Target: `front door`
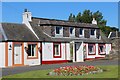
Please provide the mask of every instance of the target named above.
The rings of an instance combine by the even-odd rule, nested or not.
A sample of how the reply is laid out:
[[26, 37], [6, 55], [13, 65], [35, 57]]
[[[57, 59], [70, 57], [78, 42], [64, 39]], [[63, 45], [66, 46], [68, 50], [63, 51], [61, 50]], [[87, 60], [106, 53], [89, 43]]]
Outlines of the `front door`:
[[22, 64], [22, 45], [20, 44], [14, 44], [14, 65], [18, 64]]

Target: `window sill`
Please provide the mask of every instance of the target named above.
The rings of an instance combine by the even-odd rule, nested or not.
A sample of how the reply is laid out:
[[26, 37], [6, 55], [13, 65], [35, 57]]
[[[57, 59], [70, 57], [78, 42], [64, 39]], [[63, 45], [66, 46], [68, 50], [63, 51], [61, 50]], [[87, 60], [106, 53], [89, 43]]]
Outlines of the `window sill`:
[[38, 59], [38, 57], [37, 56], [33, 57], [31, 56], [27, 56], [27, 59]]
[[55, 56], [54, 54], [54, 58], [61, 58], [61, 56]]
[[101, 52], [101, 53], [98, 54], [100, 55], [106, 55], [106, 53], [105, 52]]
[[97, 55], [94, 53], [88, 53], [88, 55]]

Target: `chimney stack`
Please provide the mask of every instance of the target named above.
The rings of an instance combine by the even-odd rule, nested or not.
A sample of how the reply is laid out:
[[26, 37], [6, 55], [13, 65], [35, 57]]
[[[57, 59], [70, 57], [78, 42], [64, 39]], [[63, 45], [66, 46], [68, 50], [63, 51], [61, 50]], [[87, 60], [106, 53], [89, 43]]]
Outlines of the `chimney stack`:
[[92, 24], [96, 24], [97, 26], [97, 20], [96, 22], [95, 18], [93, 18], [92, 23]]
[[24, 9], [23, 18], [23, 22], [21, 23], [25, 23], [27, 21], [32, 21], [32, 18], [31, 20], [32, 16], [31, 12], [30, 12], [26, 9]]

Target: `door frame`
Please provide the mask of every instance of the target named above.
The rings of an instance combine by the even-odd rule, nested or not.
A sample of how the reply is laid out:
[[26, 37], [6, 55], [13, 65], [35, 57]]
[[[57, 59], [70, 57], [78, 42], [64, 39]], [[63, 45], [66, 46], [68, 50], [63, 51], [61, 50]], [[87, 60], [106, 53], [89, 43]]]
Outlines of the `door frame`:
[[[13, 42], [12, 47], [12, 58], [13, 56], [12, 61], [12, 65], [15, 66], [23, 66], [24, 64], [24, 43], [20, 42]], [[22, 49], [20, 50], [22, 50], [22, 54], [21, 57], [22, 63], [20, 64], [14, 64], [14, 45], [16, 44], [20, 44]]]

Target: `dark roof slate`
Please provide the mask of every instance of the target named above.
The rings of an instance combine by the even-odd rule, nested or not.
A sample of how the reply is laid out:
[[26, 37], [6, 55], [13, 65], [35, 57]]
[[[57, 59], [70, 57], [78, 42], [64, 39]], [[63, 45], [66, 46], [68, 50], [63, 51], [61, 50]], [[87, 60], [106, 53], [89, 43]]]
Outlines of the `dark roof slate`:
[[2, 23], [2, 27], [4, 31], [7, 38], [7, 40], [12, 41], [39, 41], [35, 36], [30, 30], [31, 29], [27, 29], [29, 28], [24, 24], [8, 23]]
[[50, 19], [42, 18], [32, 17], [32, 23], [37, 24], [43, 25], [47, 25], [60, 26], [64, 26], [68, 27], [66, 26], [71, 27], [78, 27], [89, 28], [87, 27], [92, 28], [98, 28], [98, 26], [94, 24], [83, 23], [73, 22], [62, 20]]

